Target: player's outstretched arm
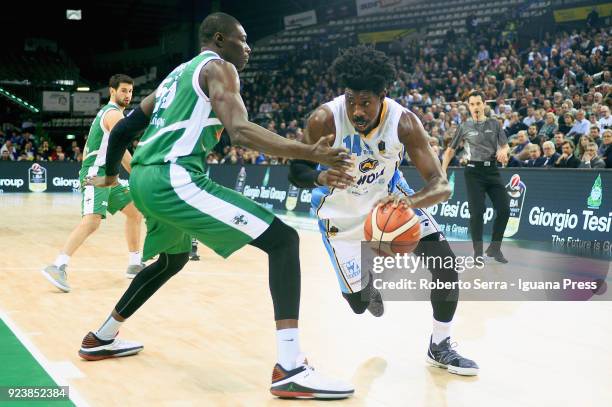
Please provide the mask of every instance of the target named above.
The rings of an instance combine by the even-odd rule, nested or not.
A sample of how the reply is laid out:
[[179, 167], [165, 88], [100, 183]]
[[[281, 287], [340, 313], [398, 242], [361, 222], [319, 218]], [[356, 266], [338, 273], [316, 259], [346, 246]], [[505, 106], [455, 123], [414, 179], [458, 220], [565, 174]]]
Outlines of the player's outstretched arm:
[[424, 187], [409, 198], [410, 207], [425, 208], [446, 200], [449, 198], [451, 191], [448, 181], [438, 159], [431, 148], [428, 141], [428, 136], [419, 119], [411, 112], [405, 111], [400, 120], [398, 127], [399, 140], [403, 143], [413, 163], [426, 183]]
[[288, 140], [249, 121], [247, 112], [240, 94], [238, 74], [234, 66], [229, 62], [217, 60], [209, 63], [203, 68], [200, 74], [200, 85], [205, 93], [209, 96], [213, 110], [226, 129], [233, 143], [264, 152], [269, 155], [315, 161], [340, 170], [351, 166], [347, 150], [343, 148], [331, 148], [326, 144], [327, 140], [323, 139], [312, 145], [308, 145], [292, 140]]
[[[315, 162], [304, 160], [292, 160], [290, 166], [289, 179], [294, 185], [304, 188], [312, 188], [318, 186], [326, 186], [343, 189], [348, 187], [354, 181], [353, 177], [344, 172], [332, 168], [321, 171], [318, 170]], [[310, 116], [307, 122], [307, 126], [304, 133], [304, 144], [314, 144], [324, 140], [329, 144], [333, 143], [335, 136], [335, 126], [333, 118], [333, 114], [326, 106], [321, 106], [314, 111]]]

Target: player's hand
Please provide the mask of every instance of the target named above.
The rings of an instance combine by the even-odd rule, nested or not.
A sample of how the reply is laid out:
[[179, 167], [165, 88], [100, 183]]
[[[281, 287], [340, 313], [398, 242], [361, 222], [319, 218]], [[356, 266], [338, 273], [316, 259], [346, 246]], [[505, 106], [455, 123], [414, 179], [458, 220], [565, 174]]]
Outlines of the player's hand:
[[411, 208], [412, 204], [410, 197], [394, 195], [388, 195], [380, 200], [373, 206], [384, 206], [390, 204], [392, 208], [396, 208], [400, 206], [404, 209]]
[[508, 158], [507, 154], [505, 150], [497, 150], [496, 154], [496, 158], [500, 163], [505, 164], [508, 162]]
[[330, 168], [346, 173], [350, 172], [354, 165], [348, 150], [345, 148], [331, 148], [330, 146], [335, 137], [334, 133], [321, 138], [316, 144], [312, 145], [312, 156], [310, 160], [318, 162]]
[[101, 177], [101, 176], [88, 177], [85, 179], [84, 186], [88, 185], [96, 187], [109, 187], [114, 186], [119, 184], [117, 175], [113, 176], [105, 176]]
[[328, 186], [333, 188], [344, 189], [348, 188], [354, 181], [354, 177], [343, 172], [335, 169], [329, 169], [319, 173], [317, 180], [317, 184], [322, 185]]

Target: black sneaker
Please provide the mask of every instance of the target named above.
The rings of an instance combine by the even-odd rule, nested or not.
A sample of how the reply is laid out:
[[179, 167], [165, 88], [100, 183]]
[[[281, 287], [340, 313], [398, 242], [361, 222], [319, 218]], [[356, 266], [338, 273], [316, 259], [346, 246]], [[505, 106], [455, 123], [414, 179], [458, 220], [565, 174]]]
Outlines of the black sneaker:
[[430, 342], [426, 362], [437, 367], [447, 369], [449, 373], [465, 376], [474, 376], [478, 374], [479, 368], [475, 362], [460, 355], [454, 350], [456, 343], [451, 344], [449, 336], [439, 344], [434, 344], [430, 336]]
[[384, 305], [381, 293], [376, 289], [372, 286], [370, 300], [367, 309], [373, 316], [377, 317], [381, 317], [384, 313]]
[[504, 256], [501, 251], [502, 250], [498, 250], [494, 251], [487, 251], [486, 254], [487, 256], [492, 258], [496, 260], [497, 262], [505, 264], [509, 262]]

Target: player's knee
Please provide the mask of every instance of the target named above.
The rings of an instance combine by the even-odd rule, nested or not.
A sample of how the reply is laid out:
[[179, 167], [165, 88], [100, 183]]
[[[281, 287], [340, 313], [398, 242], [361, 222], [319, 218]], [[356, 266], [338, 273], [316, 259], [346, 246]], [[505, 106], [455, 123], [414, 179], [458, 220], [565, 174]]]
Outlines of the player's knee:
[[495, 208], [499, 217], [509, 217], [510, 215], [510, 210], [508, 205], [503, 205], [503, 206], [496, 208]]
[[92, 233], [96, 231], [99, 227], [101, 222], [101, 217], [97, 215], [87, 215], [81, 220], [81, 225], [88, 233]]
[[168, 264], [167, 268], [167, 272], [173, 275], [177, 273], [185, 266], [189, 259], [189, 253], [170, 254], [166, 255], [167, 257]]
[[369, 294], [365, 292], [366, 290], [356, 292], [352, 293], [342, 293], [342, 295], [348, 303], [351, 308], [356, 314], [360, 314], [364, 313], [367, 308], [369, 304], [369, 298], [370, 298]]
[[298, 250], [299, 252], [299, 235], [296, 230], [288, 226], [283, 224], [285, 227], [283, 241], [289, 250]]

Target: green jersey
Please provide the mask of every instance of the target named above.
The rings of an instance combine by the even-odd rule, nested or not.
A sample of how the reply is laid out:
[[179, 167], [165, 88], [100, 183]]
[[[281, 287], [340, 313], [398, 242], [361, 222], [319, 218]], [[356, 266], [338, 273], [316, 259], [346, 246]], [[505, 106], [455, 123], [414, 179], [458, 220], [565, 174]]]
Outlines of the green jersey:
[[222, 59], [217, 54], [211, 51], [205, 51], [191, 60], [182, 64], [173, 70], [159, 86], [156, 93], [154, 110], [148, 127], [142, 137], [134, 154], [131, 166], [146, 165], [160, 165], [168, 163], [175, 163], [193, 171], [204, 172], [204, 163], [206, 154], [217, 144], [223, 130], [223, 126], [213, 111], [209, 98], [202, 90], [199, 84], [199, 75], [201, 70], [209, 61]]
[[82, 179], [88, 176], [105, 176], [106, 153], [110, 131], [104, 127], [104, 118], [107, 112], [113, 110], [117, 110], [121, 112], [119, 106], [114, 103], [110, 102], [98, 112], [94, 121], [91, 126], [83, 154], [83, 161], [79, 176]]

